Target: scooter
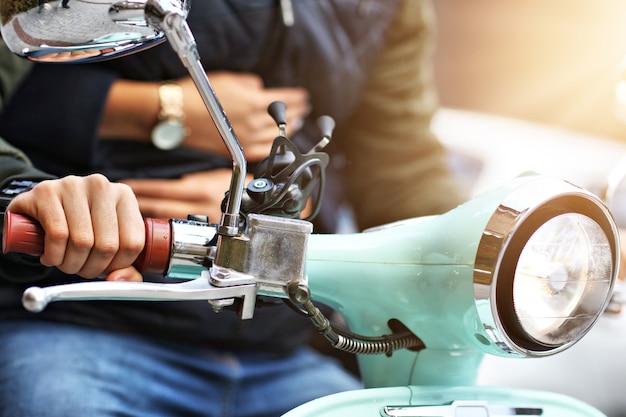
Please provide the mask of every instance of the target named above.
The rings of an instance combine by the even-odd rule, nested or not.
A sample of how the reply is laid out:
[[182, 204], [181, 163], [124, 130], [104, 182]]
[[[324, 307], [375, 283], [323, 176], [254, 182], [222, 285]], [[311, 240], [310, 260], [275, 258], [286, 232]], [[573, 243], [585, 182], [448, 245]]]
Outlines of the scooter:
[[[33, 312], [42, 311], [48, 303], [69, 300], [206, 300], [213, 310], [235, 309], [243, 320], [253, 317], [258, 298], [282, 300], [307, 317], [334, 348], [356, 354], [365, 389], [320, 398], [288, 412], [286, 416], [419, 416], [494, 417], [531, 415], [601, 417], [603, 413], [571, 397], [544, 392], [473, 385], [483, 354], [515, 358], [539, 358], [559, 353], [575, 344], [588, 332], [609, 303], [616, 279], [620, 252], [617, 227], [609, 210], [597, 196], [565, 181], [528, 172], [441, 215], [417, 218], [385, 225], [359, 233], [329, 235], [313, 234], [310, 219], [299, 219], [309, 200], [314, 215], [325, 183], [324, 170], [329, 157], [321, 150], [332, 139], [333, 119], [320, 119], [321, 141], [311, 151], [302, 154], [285, 135], [284, 106], [277, 102], [269, 107], [279, 130], [271, 152], [250, 183], [245, 185], [246, 161], [237, 139], [198, 59], [192, 34], [185, 21], [189, 4], [155, 0], [109, 3], [88, 3], [82, 17], [97, 20], [89, 34], [73, 33], [55, 45], [37, 43], [37, 37], [16, 37], [15, 27], [24, 27], [38, 9], [18, 10], [5, 6], [8, 0], [1, 0], [3, 38], [12, 50], [33, 60], [85, 62], [119, 56], [168, 39], [191, 75], [233, 158], [233, 173], [219, 225], [201, 216], [169, 220], [145, 219], [147, 245], [135, 265], [141, 272], [158, 272], [170, 278], [173, 283], [92, 282], [26, 289], [23, 306]], [[7, 211], [2, 236], [3, 251], [40, 255], [43, 249], [43, 231], [33, 220]], [[342, 316], [345, 326], [332, 323], [314, 302], [330, 306]], [[68, 25], [60, 14], [52, 17], [51, 26]]]

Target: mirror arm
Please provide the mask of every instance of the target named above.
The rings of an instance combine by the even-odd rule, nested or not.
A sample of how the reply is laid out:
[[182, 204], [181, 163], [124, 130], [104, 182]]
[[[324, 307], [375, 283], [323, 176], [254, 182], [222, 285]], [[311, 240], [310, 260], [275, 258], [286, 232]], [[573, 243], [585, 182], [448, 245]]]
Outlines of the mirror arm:
[[194, 37], [186, 21], [186, 12], [178, 6], [179, 2], [164, 0], [148, 0], [145, 7], [146, 19], [150, 24], [159, 28], [164, 32], [170, 44], [188, 70], [231, 156], [233, 165], [233, 172], [225, 209], [218, 230], [219, 235], [234, 236], [239, 235], [239, 216], [245, 184], [246, 172], [246, 161], [243, 150], [225, 113], [210, 83], [206, 73], [200, 61]]

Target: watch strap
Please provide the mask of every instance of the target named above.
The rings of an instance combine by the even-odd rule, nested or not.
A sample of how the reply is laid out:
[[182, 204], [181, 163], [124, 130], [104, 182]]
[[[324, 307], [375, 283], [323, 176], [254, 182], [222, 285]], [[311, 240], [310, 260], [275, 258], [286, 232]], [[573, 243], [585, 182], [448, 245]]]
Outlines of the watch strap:
[[173, 119], [182, 122], [184, 119], [183, 96], [182, 86], [174, 83], [168, 82], [160, 85], [158, 89], [159, 99], [160, 103], [159, 120], [164, 120]]
[[172, 82], [165, 82], [159, 86], [158, 91], [160, 106], [157, 124], [153, 127], [151, 135], [152, 144], [157, 148], [163, 150], [171, 150], [177, 148], [183, 141], [187, 133], [184, 123], [185, 116], [183, 104], [183, 91], [181, 86]]

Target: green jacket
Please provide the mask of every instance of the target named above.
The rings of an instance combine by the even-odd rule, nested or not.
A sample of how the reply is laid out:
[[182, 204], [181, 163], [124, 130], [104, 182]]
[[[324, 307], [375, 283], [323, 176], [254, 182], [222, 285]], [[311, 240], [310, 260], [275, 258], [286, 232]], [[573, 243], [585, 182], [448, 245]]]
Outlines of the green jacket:
[[[29, 160], [23, 152], [7, 143], [4, 139], [0, 138], [0, 190], [13, 180], [22, 179], [36, 181], [53, 178], [32, 166]], [[21, 58], [11, 53], [0, 37], [0, 109], [8, 100], [22, 79], [29, 71], [32, 62]], [[37, 280], [47, 273], [48, 268], [42, 267], [35, 259], [20, 255], [11, 254], [3, 257], [0, 263], [0, 275], [10, 279], [16, 280], [27, 275], [30, 279]], [[8, 260], [20, 262], [4, 262]]]

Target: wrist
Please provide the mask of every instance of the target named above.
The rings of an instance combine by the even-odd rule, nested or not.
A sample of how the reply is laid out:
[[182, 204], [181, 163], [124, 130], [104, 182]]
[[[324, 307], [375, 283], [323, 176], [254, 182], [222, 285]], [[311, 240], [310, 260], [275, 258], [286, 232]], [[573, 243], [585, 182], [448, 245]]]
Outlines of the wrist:
[[150, 135], [151, 131], [158, 120], [159, 108], [158, 87], [159, 83], [125, 80], [117, 80], [112, 85], [109, 91], [105, 108], [101, 119], [98, 133], [100, 138], [104, 140], [129, 140], [150, 141]]

